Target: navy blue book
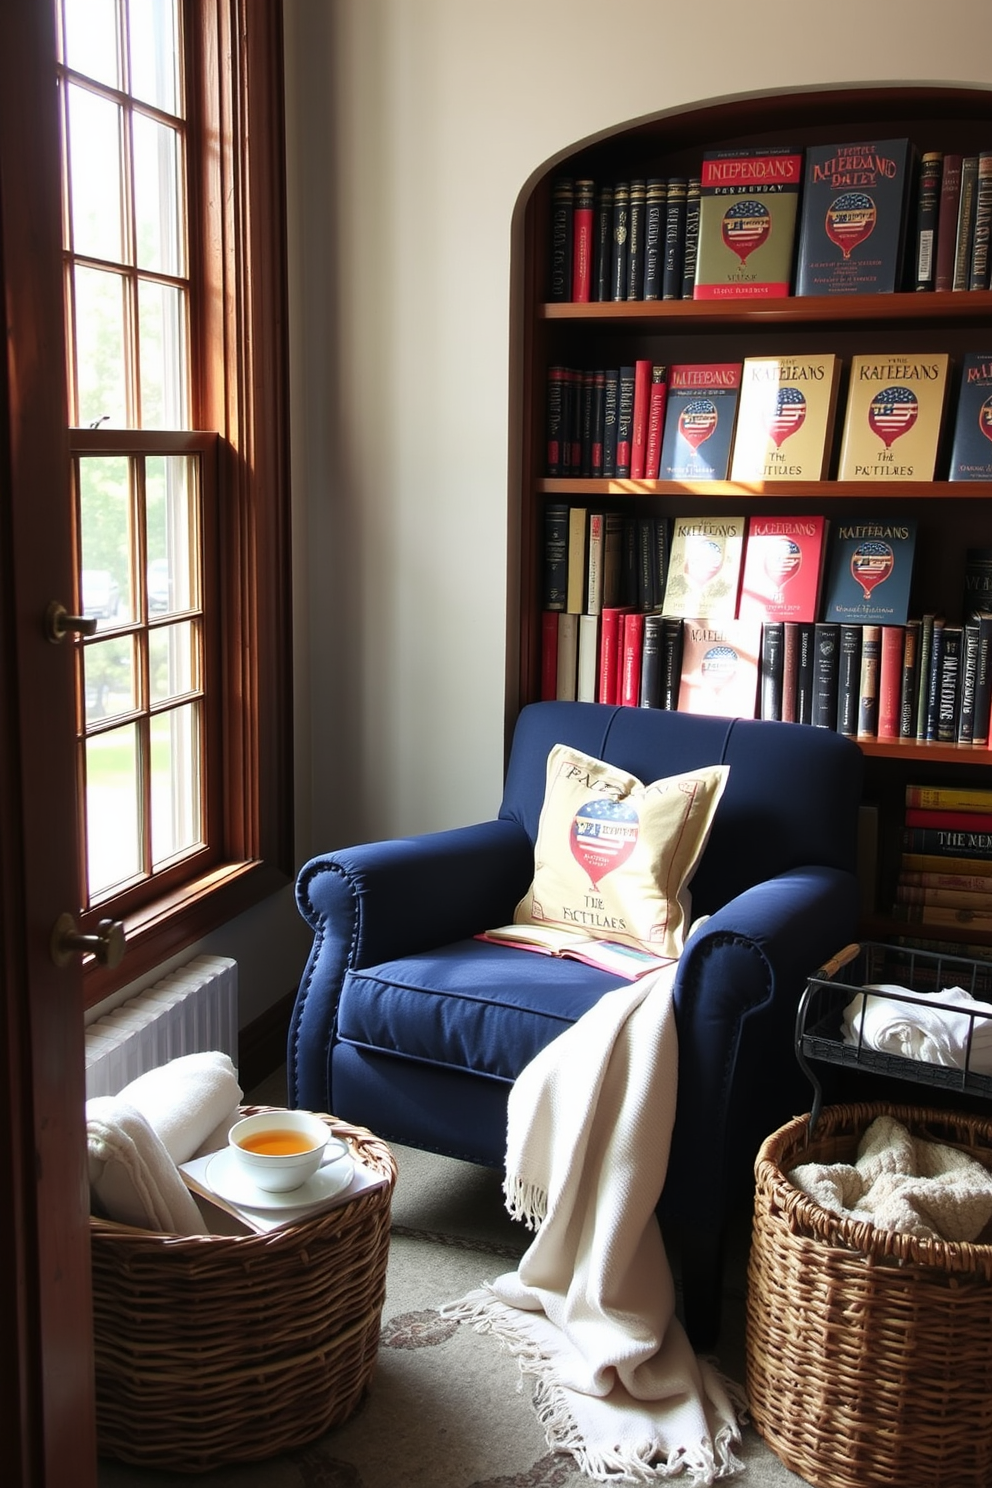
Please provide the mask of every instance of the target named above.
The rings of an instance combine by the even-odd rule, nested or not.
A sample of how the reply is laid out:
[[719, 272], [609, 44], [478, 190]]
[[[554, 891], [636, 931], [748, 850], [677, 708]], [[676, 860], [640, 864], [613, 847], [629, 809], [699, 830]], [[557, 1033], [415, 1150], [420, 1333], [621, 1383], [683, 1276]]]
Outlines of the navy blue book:
[[905, 625], [908, 617], [917, 527], [916, 518], [887, 517], [838, 521], [832, 527], [823, 594], [822, 620], [829, 622], [892, 625]]
[[741, 384], [742, 362], [732, 363], [706, 363], [673, 365], [670, 370], [659, 474], [660, 480], [727, 480]]
[[903, 287], [906, 234], [915, 161], [910, 140], [900, 139], [809, 146], [806, 150], [805, 174], [800, 206], [796, 285], [796, 295], [870, 294], [896, 291]]
[[968, 353], [962, 359], [961, 376], [954, 422], [948, 477], [951, 481], [992, 480], [992, 351], [988, 354]]

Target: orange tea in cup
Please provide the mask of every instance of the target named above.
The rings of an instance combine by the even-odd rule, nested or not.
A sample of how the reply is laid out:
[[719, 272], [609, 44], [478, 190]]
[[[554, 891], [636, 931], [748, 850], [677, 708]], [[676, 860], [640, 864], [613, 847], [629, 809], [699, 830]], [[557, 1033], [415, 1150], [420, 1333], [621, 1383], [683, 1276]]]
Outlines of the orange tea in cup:
[[312, 1150], [315, 1144], [305, 1133], [284, 1129], [273, 1128], [247, 1134], [239, 1140], [238, 1145], [248, 1151], [264, 1155], [286, 1156], [300, 1154]]

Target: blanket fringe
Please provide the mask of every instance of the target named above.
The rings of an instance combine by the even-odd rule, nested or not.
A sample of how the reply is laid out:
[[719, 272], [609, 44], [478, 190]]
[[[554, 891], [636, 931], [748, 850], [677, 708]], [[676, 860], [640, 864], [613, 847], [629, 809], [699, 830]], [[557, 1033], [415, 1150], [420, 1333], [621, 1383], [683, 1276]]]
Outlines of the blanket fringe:
[[506, 1209], [512, 1219], [523, 1221], [529, 1230], [536, 1231], [545, 1218], [547, 1211], [547, 1192], [541, 1186], [508, 1173], [504, 1179], [503, 1188]]
[[[743, 1470], [744, 1464], [734, 1450], [740, 1439], [739, 1432], [729, 1424], [722, 1426], [715, 1439], [673, 1449], [664, 1461], [657, 1460], [658, 1445], [647, 1440], [631, 1451], [594, 1451], [580, 1434], [566, 1395], [553, 1376], [553, 1366], [535, 1342], [522, 1336], [512, 1321], [512, 1311], [497, 1301], [485, 1283], [457, 1301], [440, 1306], [440, 1315], [471, 1324], [478, 1334], [492, 1334], [518, 1361], [522, 1374], [535, 1378], [533, 1405], [551, 1450], [572, 1455], [581, 1471], [594, 1480], [608, 1483], [647, 1484], [683, 1476], [695, 1488], [706, 1488]], [[739, 1387], [724, 1381], [736, 1393], [735, 1406], [743, 1397]]]

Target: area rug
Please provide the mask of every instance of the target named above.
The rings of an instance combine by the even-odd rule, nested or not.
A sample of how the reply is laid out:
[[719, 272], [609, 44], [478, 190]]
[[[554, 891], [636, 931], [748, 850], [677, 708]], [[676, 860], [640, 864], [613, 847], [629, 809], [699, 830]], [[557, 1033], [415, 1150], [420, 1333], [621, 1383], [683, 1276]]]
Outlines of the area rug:
[[[106, 1458], [99, 1461], [99, 1488], [378, 1488], [588, 1488], [591, 1483], [570, 1457], [550, 1453], [532, 1402], [530, 1382], [524, 1379], [514, 1358], [466, 1325], [440, 1317], [439, 1308], [479, 1283], [514, 1266], [532, 1237], [505, 1214], [498, 1173], [396, 1146], [399, 1175], [393, 1201], [393, 1226], [378, 1366], [367, 1399], [353, 1420], [298, 1450], [264, 1462], [234, 1465], [197, 1476], [139, 1469]], [[732, 1238], [725, 1299], [725, 1325], [717, 1352], [721, 1368], [732, 1377], [743, 1378], [744, 1278], [748, 1226], [744, 1215]], [[729, 1482], [745, 1488], [802, 1488], [802, 1480], [787, 1470], [747, 1426], [741, 1451], [745, 1470]]]

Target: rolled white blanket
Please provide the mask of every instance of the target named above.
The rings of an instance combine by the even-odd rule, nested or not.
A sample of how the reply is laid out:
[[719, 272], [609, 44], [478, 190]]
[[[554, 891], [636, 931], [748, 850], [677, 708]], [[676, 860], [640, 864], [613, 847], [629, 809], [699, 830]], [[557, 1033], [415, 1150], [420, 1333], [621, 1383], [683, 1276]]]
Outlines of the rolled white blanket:
[[87, 1138], [90, 1187], [100, 1213], [115, 1221], [146, 1229], [180, 1235], [209, 1233], [206, 1225], [170, 1154], [143, 1114], [120, 1096], [91, 1098], [86, 1105]]
[[181, 1056], [136, 1078], [119, 1093], [119, 1097], [140, 1112], [154, 1130], [176, 1165], [186, 1162], [203, 1150], [214, 1150], [226, 1141], [227, 1131], [236, 1118], [243, 1093], [231, 1058], [218, 1050]]
[[[946, 988], [935, 994], [918, 993], [897, 984], [870, 984], [864, 991], [869, 995], [858, 994], [844, 1010], [842, 1034], [845, 1043], [862, 1044], [878, 1051], [947, 1067], [963, 1069], [971, 1033], [970, 1071], [981, 1074], [992, 1074], [992, 1004], [975, 1000], [961, 987]], [[949, 1004], [990, 1016], [970, 1018], [963, 1012], [959, 1014], [934, 1003]], [[892, 994], [888, 996], [871, 996], [872, 991]]]

